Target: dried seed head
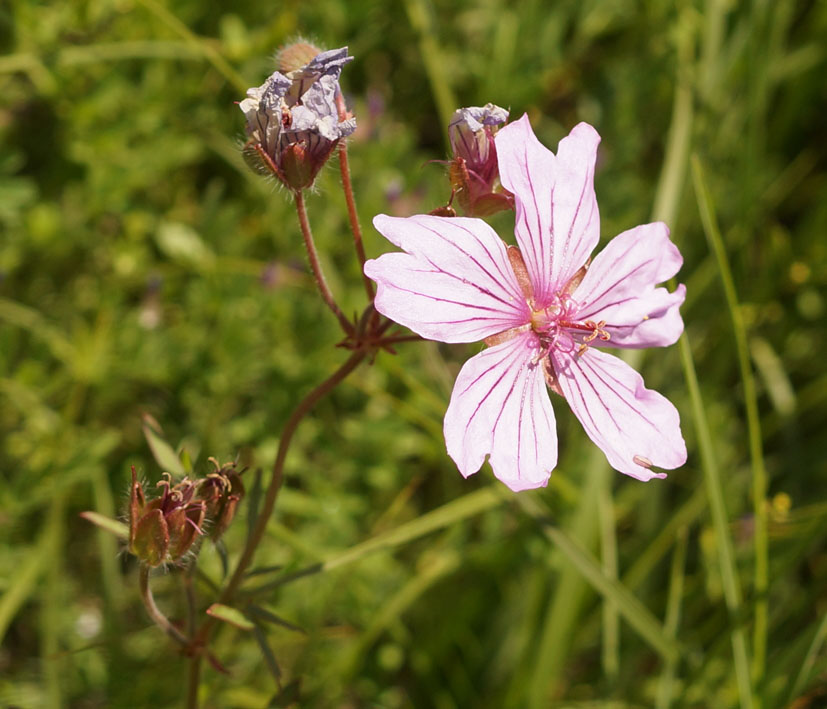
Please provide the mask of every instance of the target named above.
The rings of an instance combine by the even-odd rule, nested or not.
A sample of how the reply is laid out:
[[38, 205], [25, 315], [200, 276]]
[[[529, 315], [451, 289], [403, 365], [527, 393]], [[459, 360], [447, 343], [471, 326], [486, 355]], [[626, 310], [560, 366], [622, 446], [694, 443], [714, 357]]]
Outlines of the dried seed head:
[[356, 127], [355, 119], [345, 114], [338, 80], [342, 69], [353, 58], [348, 56], [347, 47], [315, 54], [305, 63], [286, 73], [274, 72], [261, 86], [250, 88], [245, 99], [239, 104], [247, 120], [247, 131], [249, 138], [245, 146], [245, 156], [258, 168], [275, 175], [292, 190], [297, 191], [310, 187], [319, 171], [330, 155], [340, 139], [353, 133]]

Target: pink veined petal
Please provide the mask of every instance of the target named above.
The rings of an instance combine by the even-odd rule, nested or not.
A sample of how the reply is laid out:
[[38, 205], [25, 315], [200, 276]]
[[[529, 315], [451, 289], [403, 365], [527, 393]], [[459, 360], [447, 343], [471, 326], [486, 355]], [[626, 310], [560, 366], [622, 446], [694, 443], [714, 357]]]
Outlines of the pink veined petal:
[[555, 418], [546, 388], [542, 362], [533, 361], [539, 349], [536, 337], [531, 333], [524, 333], [508, 341], [485, 350], [467, 361], [457, 378], [444, 422], [444, 431], [448, 453], [455, 462], [463, 476], [468, 477], [479, 470], [488, 454], [495, 476], [515, 491], [545, 486], [557, 461], [557, 442]]
[[581, 283], [572, 296], [580, 306], [576, 314], [578, 320], [606, 321], [606, 330], [612, 337], [605, 345], [632, 348], [672, 345], [683, 331], [683, 322], [678, 309], [685, 299], [685, 288], [682, 284], [672, 293], [656, 285], [674, 276], [680, 268], [683, 260], [679, 251], [669, 238], [669, 231], [665, 224], [659, 222], [636, 227], [617, 235], [595, 258]]
[[553, 366], [561, 389], [572, 410], [594, 443], [602, 449], [612, 467], [619, 471], [644, 481], [666, 475], [652, 472], [649, 466], [671, 469], [684, 465], [686, 458], [686, 447], [681, 432], [678, 412], [668, 400], [657, 392], [645, 388], [643, 380], [639, 373], [615, 356], [590, 348], [579, 356], [558, 350], [552, 352]]
[[437, 217], [425, 215], [403, 218], [379, 215], [373, 219], [376, 229], [406, 253], [386, 254], [365, 264], [365, 273], [379, 285], [374, 305], [378, 311], [426, 338], [447, 342], [473, 342], [529, 322], [530, 312], [508, 260], [505, 244], [486, 223], [478, 219]]
[[538, 308], [547, 305], [551, 299], [585, 263], [599, 240], [599, 213], [593, 186], [594, 168], [597, 148], [600, 138], [594, 128], [584, 122], [579, 124], [559, 143], [557, 157], [538, 141], [531, 128], [528, 117], [524, 117], [504, 127], [497, 133], [496, 142], [501, 183], [515, 196], [516, 218], [515, 234], [534, 287], [535, 299]]

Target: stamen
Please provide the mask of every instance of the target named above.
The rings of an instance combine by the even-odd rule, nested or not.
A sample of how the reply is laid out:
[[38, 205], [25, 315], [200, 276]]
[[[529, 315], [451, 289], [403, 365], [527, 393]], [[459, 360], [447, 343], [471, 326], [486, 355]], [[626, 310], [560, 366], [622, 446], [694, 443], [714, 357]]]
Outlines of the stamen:
[[652, 461], [645, 457], [637, 455], [633, 456], [633, 462], [639, 465], [648, 469], [651, 469], [654, 465]]

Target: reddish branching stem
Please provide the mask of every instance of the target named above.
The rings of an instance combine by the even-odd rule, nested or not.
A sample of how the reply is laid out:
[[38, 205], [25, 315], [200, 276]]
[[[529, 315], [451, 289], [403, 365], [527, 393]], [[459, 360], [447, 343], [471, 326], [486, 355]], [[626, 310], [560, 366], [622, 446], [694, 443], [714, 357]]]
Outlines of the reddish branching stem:
[[[364, 360], [368, 353], [364, 350], [357, 350], [327, 379], [310, 392], [298, 405], [294, 410], [283, 429], [272, 471], [271, 478], [259, 515], [232, 576], [217, 599], [218, 603], [229, 604], [238, 590], [253, 559], [258, 546], [262, 539], [274, 508], [284, 475], [284, 466], [290, 445], [300, 422], [321, 398], [325, 396], [337, 386]], [[201, 650], [205, 646], [216, 621], [211, 615], [204, 622], [190, 643], [190, 651], [196, 656], [190, 671], [196, 675], [200, 664]]]

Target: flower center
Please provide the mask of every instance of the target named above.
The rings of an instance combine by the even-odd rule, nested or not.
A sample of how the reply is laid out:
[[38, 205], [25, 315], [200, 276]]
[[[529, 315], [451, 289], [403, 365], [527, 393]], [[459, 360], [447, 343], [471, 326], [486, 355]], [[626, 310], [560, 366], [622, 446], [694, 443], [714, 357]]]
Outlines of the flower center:
[[611, 335], [605, 329], [606, 321], [595, 322], [591, 320], [577, 321], [574, 316], [578, 306], [567, 293], [557, 293], [550, 304], [539, 310], [532, 309], [530, 322], [532, 330], [537, 334], [543, 356], [553, 349], [571, 352], [577, 347], [577, 355], [582, 354], [588, 348], [588, 344], [594, 340], [608, 341]]

